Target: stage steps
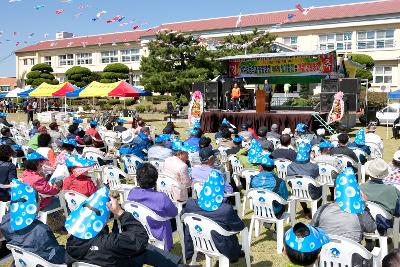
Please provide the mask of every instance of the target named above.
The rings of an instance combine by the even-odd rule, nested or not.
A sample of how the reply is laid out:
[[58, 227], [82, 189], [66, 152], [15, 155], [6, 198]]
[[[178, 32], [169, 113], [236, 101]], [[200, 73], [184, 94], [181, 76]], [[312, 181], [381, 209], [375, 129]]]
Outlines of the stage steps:
[[319, 122], [330, 134], [331, 135], [338, 133], [328, 124], [327, 123], [318, 113], [314, 113], [316, 114], [312, 114], [313, 118]]

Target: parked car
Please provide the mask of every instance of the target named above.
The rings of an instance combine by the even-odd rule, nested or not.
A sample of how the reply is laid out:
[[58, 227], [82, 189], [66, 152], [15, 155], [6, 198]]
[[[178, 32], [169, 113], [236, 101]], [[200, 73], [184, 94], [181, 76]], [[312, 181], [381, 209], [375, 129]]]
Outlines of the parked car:
[[390, 104], [384, 108], [376, 112], [376, 120], [377, 124], [386, 125], [386, 124], [393, 125], [393, 123], [400, 115], [400, 103], [396, 103], [394, 104]]

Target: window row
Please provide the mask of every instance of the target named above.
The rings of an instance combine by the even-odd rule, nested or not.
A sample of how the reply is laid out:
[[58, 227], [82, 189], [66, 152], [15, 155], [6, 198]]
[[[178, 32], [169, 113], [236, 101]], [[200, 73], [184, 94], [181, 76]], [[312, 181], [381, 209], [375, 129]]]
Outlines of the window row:
[[[125, 50], [117, 51], [119, 50], [103, 51], [101, 53], [101, 62], [106, 64], [120, 62], [135, 62], [140, 61], [140, 49], [129, 49]], [[92, 53], [80, 53], [76, 54], [66, 54], [58, 56], [58, 66], [83, 65], [91, 65], [94, 61]], [[50, 65], [52, 65], [52, 60], [51, 56], [45, 56], [43, 59], [43, 63]]]

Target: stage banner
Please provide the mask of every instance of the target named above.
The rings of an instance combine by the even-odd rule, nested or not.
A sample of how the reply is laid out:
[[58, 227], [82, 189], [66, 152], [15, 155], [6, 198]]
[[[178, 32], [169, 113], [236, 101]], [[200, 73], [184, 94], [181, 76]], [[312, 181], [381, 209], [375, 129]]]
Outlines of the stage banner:
[[200, 120], [201, 115], [203, 112], [204, 107], [203, 106], [203, 97], [201, 92], [200, 91], [196, 91], [192, 93], [191, 100], [189, 106], [188, 113], [189, 125], [193, 125], [195, 121]]
[[231, 77], [261, 77], [278, 76], [325, 75], [336, 71], [336, 52], [330, 52], [330, 53], [311, 56], [293, 56], [274, 58], [257, 58], [251, 59], [229, 60], [229, 71]]
[[344, 112], [344, 103], [343, 96], [344, 96], [343, 92], [339, 91], [341, 92], [336, 93], [334, 97], [334, 101], [330, 112], [327, 119], [327, 124], [331, 124], [335, 122], [339, 121], [343, 118]]

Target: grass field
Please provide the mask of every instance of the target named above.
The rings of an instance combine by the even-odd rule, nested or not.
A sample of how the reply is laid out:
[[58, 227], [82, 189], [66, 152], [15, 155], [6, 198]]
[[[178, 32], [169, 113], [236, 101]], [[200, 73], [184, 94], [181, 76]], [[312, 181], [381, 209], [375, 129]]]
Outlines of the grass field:
[[[260, 236], [257, 238], [253, 238], [253, 241], [251, 245], [251, 260], [252, 266], [280, 266], [278, 267], [290, 266], [288, 261], [284, 254], [276, 254], [276, 242], [272, 238], [270, 230], [266, 230], [262, 228]], [[390, 161], [394, 153], [399, 147], [399, 141], [394, 139], [386, 139], [386, 127], [378, 127], [378, 133], [384, 140], [384, 158], [387, 162]], [[144, 114], [141, 116], [148, 124], [156, 127], [156, 132], [161, 132], [166, 123], [163, 119], [165, 115], [161, 114]], [[26, 121], [26, 114], [10, 114], [8, 121]], [[186, 123], [176, 123], [177, 129], [182, 135], [184, 139], [187, 135], [184, 133], [188, 126]], [[174, 235], [175, 246], [172, 252], [179, 255], [181, 254], [181, 249], [179, 239]], [[247, 213], [243, 219], [246, 225], [250, 225], [251, 212], [247, 209]], [[56, 234], [58, 240], [61, 244], [65, 244], [67, 236], [65, 235]], [[298, 207], [297, 220], [302, 221], [306, 221], [302, 213], [300, 207]], [[241, 259], [237, 264], [231, 264], [231, 266], [245, 266], [245, 260]], [[208, 136], [214, 140], [214, 134], [205, 134]], [[353, 136], [357, 129], [356, 129], [351, 133]], [[205, 265], [204, 260], [200, 264]], [[286, 230], [290, 225], [286, 225]], [[391, 128], [389, 133], [391, 137]]]

